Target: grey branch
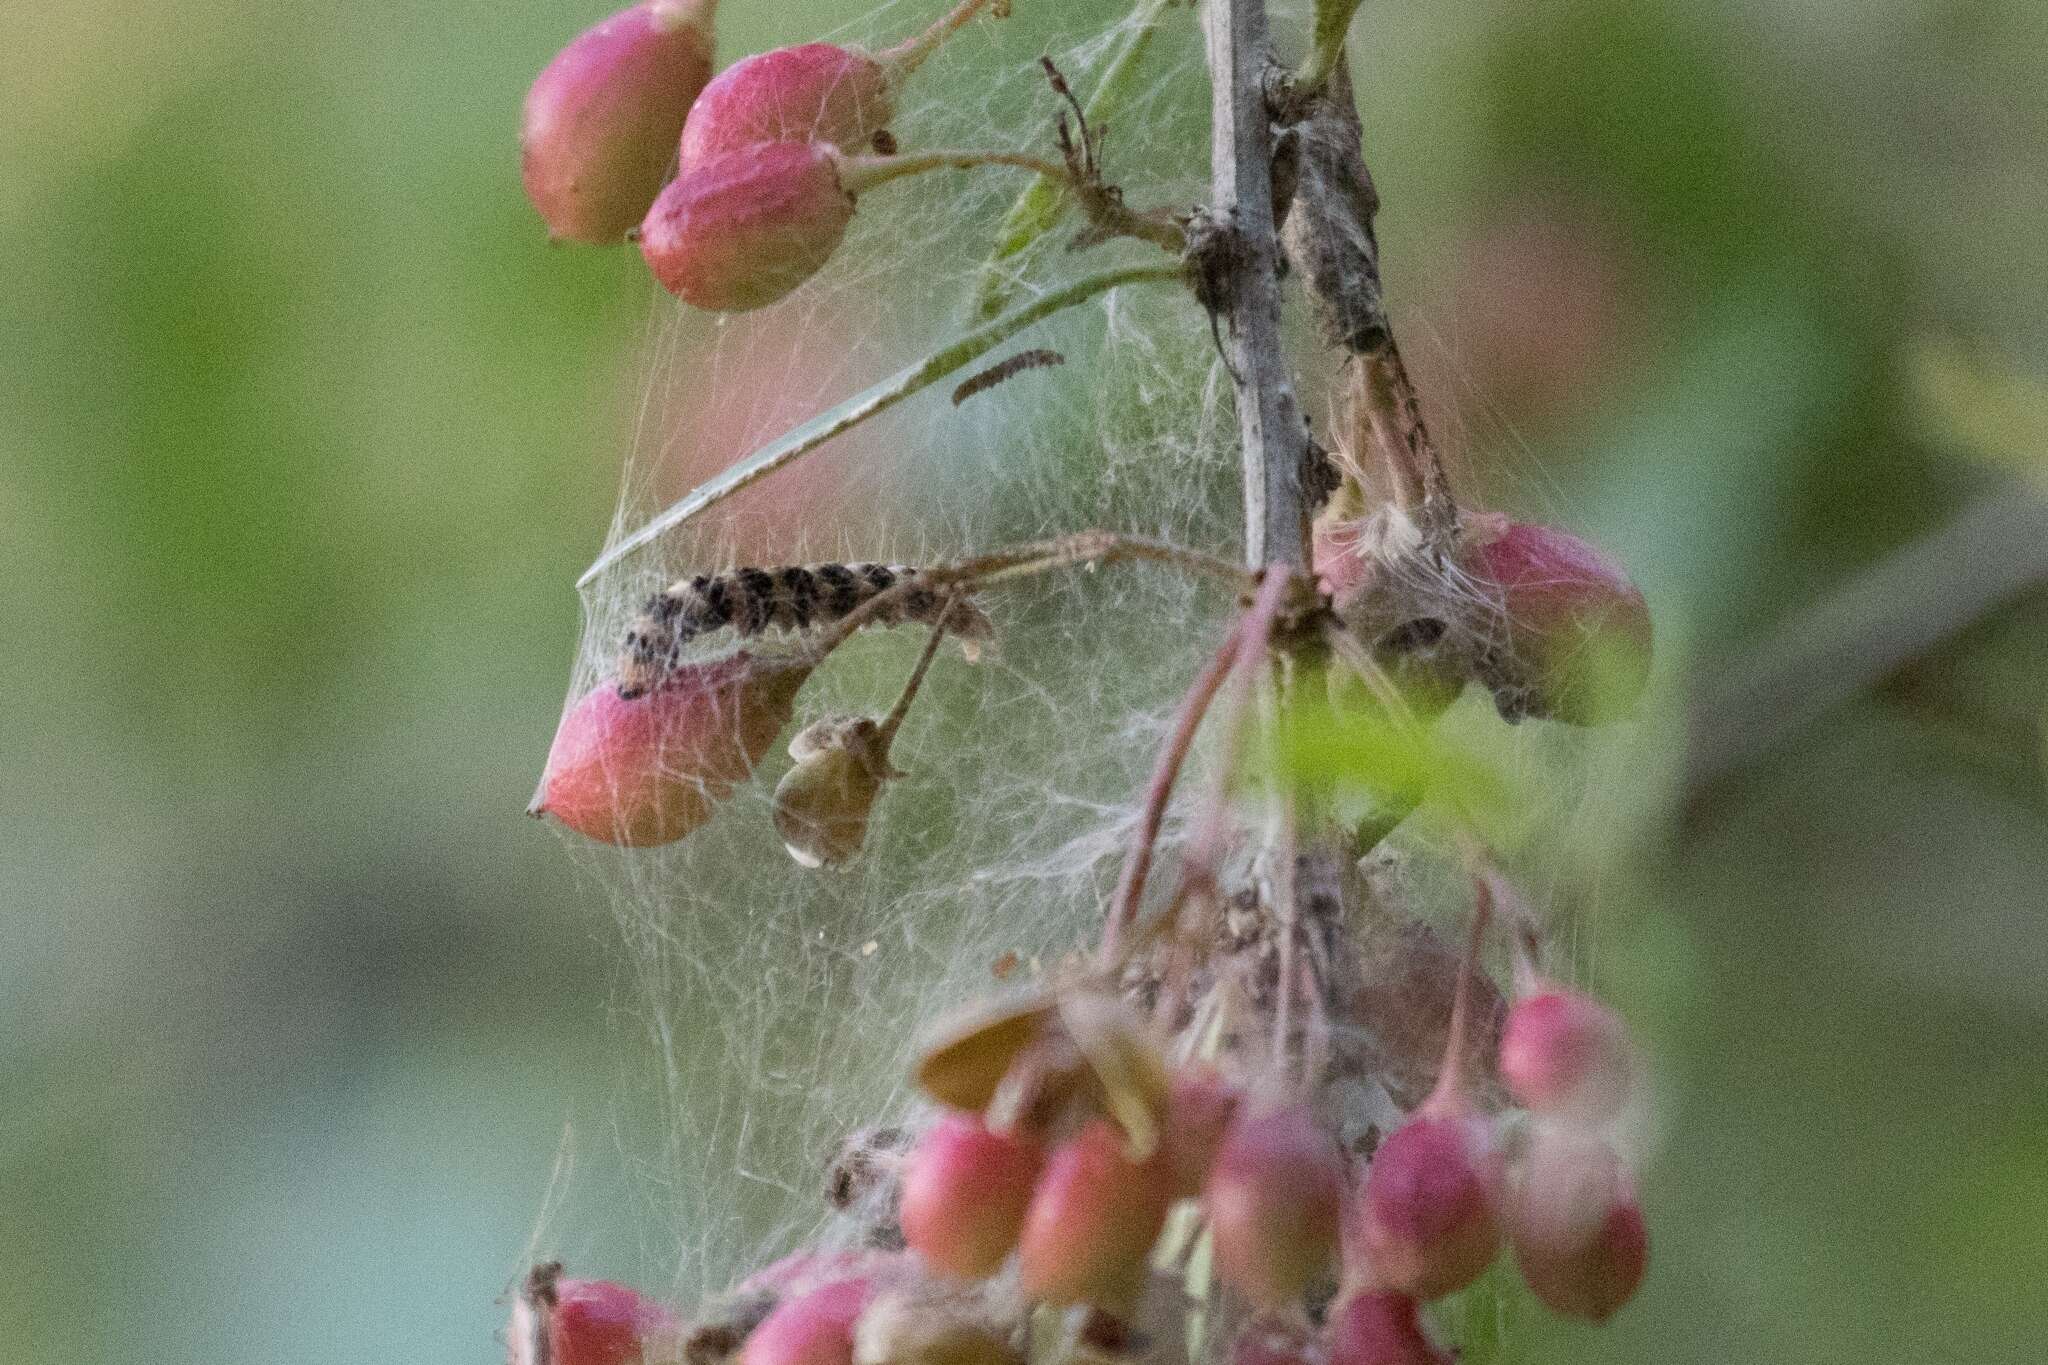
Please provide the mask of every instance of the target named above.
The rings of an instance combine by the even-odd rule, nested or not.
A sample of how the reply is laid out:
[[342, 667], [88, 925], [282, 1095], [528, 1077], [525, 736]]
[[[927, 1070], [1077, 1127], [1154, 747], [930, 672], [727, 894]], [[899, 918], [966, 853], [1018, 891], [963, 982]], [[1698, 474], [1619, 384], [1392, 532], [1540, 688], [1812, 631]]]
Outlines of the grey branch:
[[1212, 89], [1212, 206], [1190, 225], [1189, 248], [1199, 293], [1218, 319], [1235, 386], [1241, 436], [1246, 514], [1245, 562], [1255, 568], [1277, 561], [1305, 568], [1307, 515], [1301, 475], [1309, 453], [1307, 430], [1282, 347], [1277, 235], [1273, 208], [1272, 133], [1264, 92], [1268, 60], [1265, 0], [1207, 0], [1204, 27]]
[[2048, 581], [2048, 504], [2028, 488], [2008, 488], [1983, 497], [1944, 526], [1878, 564], [1785, 624], [1749, 663], [1694, 703], [1689, 721], [1690, 743], [1684, 789], [1686, 807], [1693, 812], [1712, 800], [1724, 782], [1764, 758], [1821, 716], [2025, 590]]

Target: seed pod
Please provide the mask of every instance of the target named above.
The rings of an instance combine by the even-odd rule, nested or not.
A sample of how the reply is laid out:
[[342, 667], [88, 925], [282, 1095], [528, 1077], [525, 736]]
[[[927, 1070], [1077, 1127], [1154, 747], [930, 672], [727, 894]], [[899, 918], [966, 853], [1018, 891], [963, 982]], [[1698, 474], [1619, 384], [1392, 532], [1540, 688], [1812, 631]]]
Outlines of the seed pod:
[[860, 1317], [855, 1333], [855, 1365], [1022, 1365], [1022, 1356], [1010, 1345], [1007, 1335], [988, 1322], [972, 1303], [952, 1294], [898, 1290], [879, 1295]]
[[660, 189], [691, 106], [711, 76], [715, 0], [648, 0], [605, 19], [576, 38], [549, 63], [528, 91], [522, 127], [522, 173], [526, 192], [555, 238], [603, 244], [619, 242], [643, 217]]
[[1367, 1291], [1354, 1294], [1332, 1311], [1329, 1321], [1329, 1365], [1454, 1365], [1457, 1356], [1432, 1344], [1420, 1319], [1418, 1301], [1412, 1296], [1384, 1291]]
[[1608, 1144], [1566, 1127], [1543, 1125], [1533, 1135], [1508, 1211], [1509, 1235], [1520, 1271], [1537, 1298], [1555, 1311], [1597, 1322], [1606, 1320], [1632, 1297], [1646, 1273], [1648, 1248], [1645, 1222], [1623, 1161]]
[[513, 1324], [509, 1334], [512, 1365], [634, 1365], [667, 1350], [680, 1330], [678, 1320], [668, 1308], [614, 1282], [562, 1278], [560, 1263], [550, 1262], [533, 1268], [515, 1300]]
[[737, 61], [705, 86], [681, 132], [680, 164], [686, 171], [729, 152], [767, 142], [823, 143], [849, 153], [868, 151], [894, 116], [901, 85], [946, 36], [981, 8], [986, 0], [966, 0], [921, 35], [878, 54], [826, 43], [810, 43], [773, 50]]
[[1470, 571], [1502, 590], [1506, 633], [1491, 662], [1490, 684], [1502, 715], [1546, 717], [1577, 725], [1597, 725], [1620, 719], [1632, 709], [1647, 684], [1651, 658], [1652, 626], [1645, 600], [1623, 569], [1586, 542], [1561, 531], [1525, 523], [1510, 523], [1502, 534], [1477, 546], [1471, 557]]
[[831, 1282], [785, 1299], [748, 1337], [742, 1350], [740, 1365], [853, 1365], [855, 1327], [871, 1295], [872, 1281], [863, 1277]]
[[1176, 1197], [1193, 1198], [1201, 1193], [1241, 1101], [1241, 1091], [1209, 1067], [1198, 1064], [1181, 1067], [1169, 1079], [1165, 1118], [1161, 1133], [1161, 1147], [1170, 1170]]
[[1345, 1174], [1341, 1154], [1305, 1104], [1293, 1103], [1259, 1113], [1240, 1111], [1217, 1154], [1203, 1194], [1218, 1276], [1257, 1308], [1277, 1314], [1297, 1305], [1330, 1261], [1337, 1244]]
[[1019, 1060], [1060, 1030], [1057, 998], [1041, 990], [1034, 990], [994, 1005], [975, 1005], [960, 1016], [943, 1021], [915, 1067], [915, 1079], [931, 1098], [952, 1108], [978, 1112], [988, 1107]]
[[746, 311], [778, 301], [819, 270], [836, 250], [854, 213], [854, 199], [841, 184], [835, 153], [821, 144], [781, 143], [745, 147], [697, 164], [663, 190], [643, 221], [639, 247], [662, 286], [694, 306], [714, 311]]
[[842, 717], [819, 720], [798, 733], [788, 749], [796, 764], [777, 785], [773, 806], [773, 821], [791, 857], [802, 866], [812, 868], [841, 865], [861, 851], [873, 805], [885, 781], [902, 775], [891, 768], [877, 722], [866, 718]]
[[714, 809], [750, 773], [789, 719], [794, 698], [809, 672], [810, 665], [758, 659], [742, 651], [716, 660], [680, 666], [657, 689], [628, 701], [610, 683], [601, 683], [577, 702], [565, 716], [552, 745], [532, 814], [551, 816], [590, 838], [631, 848], [678, 841], [707, 821]]
[[979, 1279], [997, 1271], [1017, 1241], [1044, 1159], [1039, 1145], [1024, 1135], [992, 1131], [976, 1116], [953, 1113], [941, 1117], [924, 1135], [909, 1159], [903, 1182], [899, 1218], [904, 1239], [935, 1271], [965, 1279]]
[[1363, 1255], [1366, 1277], [1375, 1286], [1427, 1301], [1461, 1289], [1477, 1278], [1497, 1256], [1500, 1243], [1498, 1215], [1500, 1163], [1485, 1119], [1427, 1105], [1383, 1142], [1375, 1154], [1355, 1210], [1353, 1253]]
[[1030, 1203], [1019, 1243], [1020, 1285], [1027, 1298], [1060, 1305], [1089, 1303], [1114, 1313], [1126, 1312], [1142, 1288], [1146, 1257], [1162, 1229], [1172, 1200], [1171, 1175], [1161, 1157], [1133, 1163], [1125, 1154], [1123, 1134], [1112, 1122], [1097, 1118], [1053, 1152]]
[[1500, 1043], [1500, 1073], [1518, 1102], [1536, 1112], [1572, 1115], [1584, 1121], [1597, 1122], [1613, 1117], [1626, 1103], [1632, 1087], [1633, 1060], [1624, 1024], [1613, 1011], [1585, 994], [1563, 988], [1551, 988], [1524, 997], [1510, 1009]]

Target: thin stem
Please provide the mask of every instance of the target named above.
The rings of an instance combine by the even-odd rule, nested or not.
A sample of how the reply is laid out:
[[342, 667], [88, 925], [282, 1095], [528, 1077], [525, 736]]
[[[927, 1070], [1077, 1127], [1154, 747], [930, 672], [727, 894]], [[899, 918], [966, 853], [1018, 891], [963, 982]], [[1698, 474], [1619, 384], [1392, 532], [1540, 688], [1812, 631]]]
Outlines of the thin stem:
[[1295, 83], [1304, 90], [1316, 89], [1326, 82], [1343, 54], [1346, 34], [1361, 0], [1317, 0], [1311, 50], [1294, 77]]
[[[1281, 934], [1278, 957], [1278, 995], [1275, 1014], [1275, 1062], [1285, 1071], [1290, 1060], [1295, 995], [1298, 987], [1297, 972], [1299, 917], [1296, 897], [1297, 821], [1295, 802], [1291, 787], [1280, 775], [1274, 752], [1267, 753], [1270, 813], [1269, 847], [1272, 853], [1271, 894], [1278, 908]], [[1285, 724], [1280, 699], [1280, 678], [1270, 676], [1263, 694], [1262, 725], [1271, 751], [1285, 751], [1281, 727]]]
[[1202, 815], [1191, 838], [1183, 864], [1182, 885], [1162, 919], [1168, 927], [1186, 902], [1196, 895], [1213, 895], [1218, 884], [1218, 871], [1227, 843], [1231, 789], [1236, 775], [1235, 758], [1242, 752], [1244, 732], [1251, 709], [1251, 691], [1257, 676], [1256, 663], [1268, 656], [1273, 624], [1293, 578], [1290, 569], [1277, 564], [1268, 568], [1258, 595], [1242, 620], [1230, 697], [1225, 705], [1224, 759], [1214, 775]]
[[654, 0], [649, 9], [650, 18], [661, 31], [672, 31], [685, 25], [704, 27], [713, 22], [718, 0]]
[[1482, 881], [1475, 902], [1468, 942], [1455, 991], [1445, 1053], [1437, 1084], [1422, 1108], [1463, 1108], [1467, 1102], [1465, 1094], [1465, 1057], [1474, 978], [1479, 969], [1479, 958], [1484, 935], [1493, 907], [1491, 892]]
[[893, 607], [914, 590], [956, 586], [971, 589], [1073, 566], [1141, 560], [1167, 564], [1243, 589], [1248, 579], [1242, 570], [1218, 557], [1167, 543], [1102, 531], [1087, 531], [1052, 540], [1027, 543], [956, 562], [928, 567], [869, 599], [840, 620], [812, 647], [813, 658], [821, 660], [875, 617]]
[[861, 155], [843, 156], [838, 161], [840, 183], [848, 193], [856, 195], [890, 181], [939, 169], [971, 169], [986, 165], [1000, 165], [1017, 167], [1072, 184], [1072, 179], [1066, 167], [1043, 157], [1001, 150], [958, 149], [954, 148], [886, 156]]
[[1495, 914], [1509, 919], [1513, 952], [1513, 976], [1517, 993], [1526, 994], [1539, 990], [1541, 983], [1540, 963], [1543, 953], [1543, 928], [1530, 905], [1497, 869], [1473, 840], [1465, 852], [1478, 899], [1492, 907]]
[[891, 709], [877, 727], [880, 757], [886, 760], [890, 746], [918, 692], [946, 632], [945, 624], [961, 594], [956, 590], [945, 598], [930, 630], [922, 652], [902, 691]]
[[920, 33], [882, 52], [878, 59], [890, 73], [893, 83], [899, 83], [918, 68], [951, 34], [966, 24], [987, 4], [987, 0], [960, 0], [959, 4]]
[[578, 578], [576, 587], [585, 589], [610, 568], [716, 504], [971, 363], [1035, 323], [1122, 285], [1142, 283], [1180, 283], [1183, 275], [1178, 264], [1120, 268], [1082, 277], [970, 332], [888, 378], [803, 423], [738, 460], [633, 531], [614, 542]]
[[1121, 931], [1134, 922], [1172, 790], [1202, 722], [1224, 680], [1236, 664], [1245, 624], [1241, 618], [1231, 629], [1182, 699], [1165, 745], [1161, 749], [1148, 785], [1139, 823], [1135, 829], [1106, 922], [1103, 949], [1105, 960], [1114, 954]]
[[1025, 153], [968, 149], [941, 149], [889, 156], [842, 156], [838, 162], [839, 181], [847, 193], [856, 195], [893, 180], [941, 169], [969, 169], [991, 165], [1018, 167], [1063, 184], [1085, 208], [1102, 240], [1125, 235], [1179, 254], [1186, 245], [1185, 233], [1171, 217], [1157, 212], [1139, 212], [1126, 207], [1119, 196], [1090, 172]]
[[[1067, 181], [1039, 178], [1015, 199], [997, 232], [996, 244], [979, 270], [971, 312], [976, 317], [992, 316], [1008, 303], [1016, 281], [1003, 263], [1029, 248], [1055, 226], [1065, 209]], [[1176, 0], [1139, 0], [1112, 47], [1104, 49], [1100, 65], [1081, 71], [1082, 82], [1093, 86], [1084, 108], [1085, 117], [1099, 128], [1107, 125], [1129, 96], [1140, 61], [1168, 8]]]

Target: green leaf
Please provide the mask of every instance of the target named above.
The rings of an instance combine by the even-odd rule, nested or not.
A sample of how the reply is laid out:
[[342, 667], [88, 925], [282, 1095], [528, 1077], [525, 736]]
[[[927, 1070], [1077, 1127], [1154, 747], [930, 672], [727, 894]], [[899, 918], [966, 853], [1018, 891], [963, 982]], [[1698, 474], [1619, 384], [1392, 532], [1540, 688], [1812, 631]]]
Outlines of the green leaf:
[[1336, 706], [1318, 695], [1299, 698], [1284, 715], [1276, 762], [1283, 777], [1299, 786], [1336, 795], [1367, 795], [1380, 805], [1397, 810], [1416, 809], [1466, 828], [1488, 829], [1508, 821], [1523, 799], [1508, 771], [1497, 761], [1472, 749], [1446, 731], [1426, 728], [1410, 719], [1396, 720], [1376, 705]]

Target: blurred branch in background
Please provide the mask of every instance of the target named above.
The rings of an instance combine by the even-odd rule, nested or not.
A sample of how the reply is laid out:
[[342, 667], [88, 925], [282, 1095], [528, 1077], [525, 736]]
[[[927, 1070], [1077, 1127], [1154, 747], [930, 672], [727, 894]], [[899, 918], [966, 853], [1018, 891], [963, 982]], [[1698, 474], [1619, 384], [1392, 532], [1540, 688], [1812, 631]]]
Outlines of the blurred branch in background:
[[1899, 550], [1791, 620], [1723, 681], [1704, 687], [1690, 711], [1682, 809], [1688, 827], [1706, 816], [1736, 778], [1776, 754], [1812, 722], [2048, 577], [2048, 500], [2032, 488], [2015, 481], [1977, 500], [1944, 526]]

